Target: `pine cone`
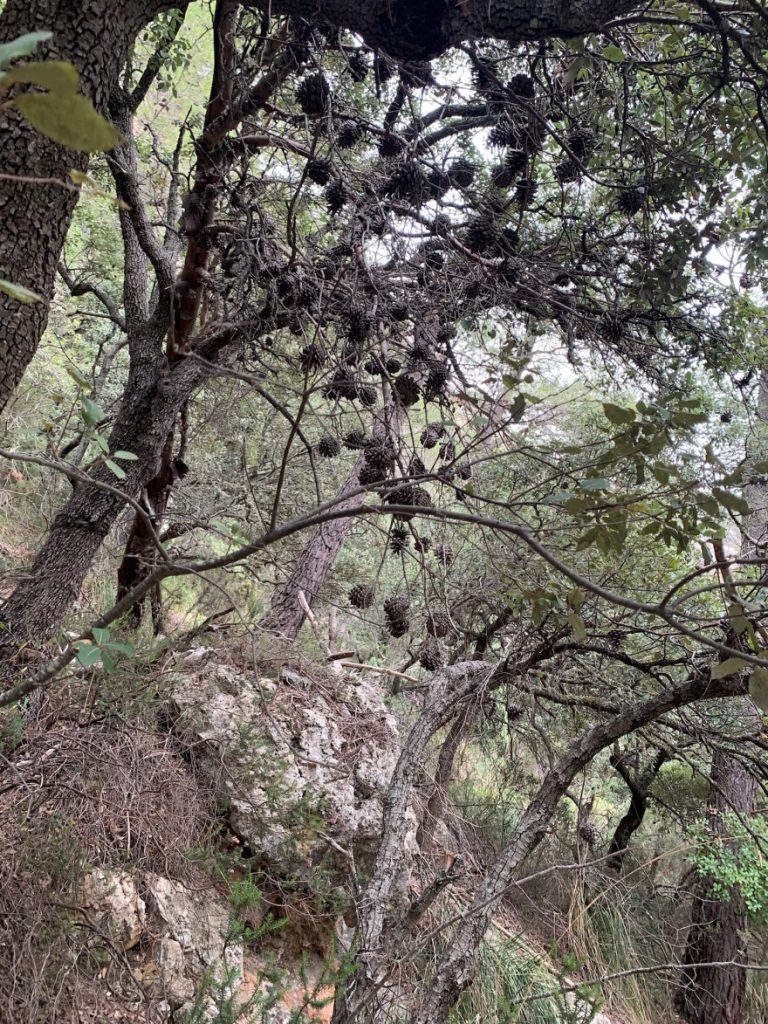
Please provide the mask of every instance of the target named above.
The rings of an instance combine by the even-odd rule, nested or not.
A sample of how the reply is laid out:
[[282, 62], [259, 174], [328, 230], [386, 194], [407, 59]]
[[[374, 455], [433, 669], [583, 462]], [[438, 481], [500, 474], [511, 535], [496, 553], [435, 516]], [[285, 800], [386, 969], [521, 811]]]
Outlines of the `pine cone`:
[[368, 609], [373, 603], [375, 593], [374, 588], [369, 585], [360, 583], [353, 586], [349, 592], [349, 601], [352, 606], [359, 609]]
[[325, 458], [334, 458], [340, 453], [341, 447], [337, 438], [331, 435], [325, 435], [318, 443], [316, 447], [318, 454]]
[[413, 455], [409, 462], [408, 469], [408, 476], [418, 477], [426, 475], [427, 471], [426, 467], [422, 459], [417, 455]]
[[573, 161], [569, 159], [556, 165], [554, 169], [554, 173], [557, 180], [562, 184], [564, 184], [579, 180], [581, 176], [581, 168]]
[[361, 450], [367, 447], [369, 440], [366, 434], [361, 430], [353, 430], [344, 435], [343, 442], [345, 447], [351, 450]]
[[313, 343], [305, 346], [300, 353], [300, 362], [302, 369], [305, 373], [309, 373], [317, 369], [321, 368], [324, 364], [326, 356], [324, 349], [318, 345]]
[[579, 836], [588, 846], [592, 847], [600, 840], [600, 832], [596, 825], [592, 822], [586, 821], [579, 827]]
[[347, 69], [354, 82], [359, 83], [363, 82], [367, 76], [369, 71], [369, 64], [364, 54], [360, 51], [356, 51], [349, 56]]
[[617, 204], [619, 210], [628, 216], [632, 216], [641, 210], [645, 206], [646, 190], [640, 187], [634, 187], [621, 190], [618, 197]]
[[444, 637], [449, 635], [453, 630], [452, 624], [450, 618], [447, 613], [440, 611], [435, 612], [430, 612], [427, 617], [426, 624], [426, 628], [429, 635], [436, 637]]
[[527, 178], [523, 178], [518, 181], [516, 188], [516, 201], [520, 206], [525, 207], [529, 205], [534, 199], [539, 186], [535, 179]]
[[397, 137], [389, 133], [381, 137], [378, 146], [379, 155], [384, 159], [392, 159], [397, 157], [404, 150], [404, 143]]
[[578, 128], [570, 133], [567, 140], [570, 149], [576, 158], [583, 160], [591, 155], [595, 146], [595, 138], [594, 134], [590, 129], [582, 128]]
[[418, 384], [414, 378], [404, 374], [394, 379], [393, 388], [396, 398], [405, 408], [412, 405], [419, 399], [419, 388]]
[[533, 99], [535, 95], [535, 82], [529, 75], [522, 73], [518, 73], [511, 78], [508, 84], [508, 89], [511, 95], [527, 99]]
[[297, 102], [304, 113], [308, 116], [319, 116], [325, 113], [327, 107], [331, 97], [331, 88], [322, 74], [314, 74], [303, 79], [298, 86], [296, 93]]
[[445, 389], [450, 379], [450, 373], [446, 366], [439, 366], [430, 370], [424, 386], [424, 396], [427, 401], [432, 401], [444, 394]]
[[428, 425], [422, 432], [420, 436], [420, 442], [423, 447], [427, 449], [433, 449], [438, 441], [445, 433], [445, 429], [442, 424], [433, 423]]
[[410, 624], [409, 613], [410, 609], [408, 599], [404, 597], [391, 597], [384, 602], [384, 610], [386, 622], [386, 628], [393, 637], [400, 637], [404, 635], [408, 632]]
[[465, 244], [472, 252], [481, 253], [493, 248], [498, 242], [500, 237], [500, 230], [497, 220], [490, 211], [483, 211], [469, 222], [465, 238]]
[[382, 191], [383, 195], [397, 199], [408, 200], [416, 205], [420, 205], [424, 201], [427, 183], [418, 164], [409, 161], [399, 165], [383, 185]]
[[376, 403], [378, 395], [376, 390], [373, 386], [365, 384], [357, 386], [356, 397], [367, 409], [373, 407]]
[[338, 130], [336, 137], [336, 144], [339, 148], [344, 149], [351, 148], [361, 142], [365, 136], [365, 129], [361, 124], [355, 121], [350, 120], [342, 123]]
[[330, 215], [334, 215], [340, 211], [347, 201], [347, 191], [341, 179], [336, 179], [327, 188], [325, 192], [325, 198]]
[[394, 554], [402, 554], [408, 547], [408, 541], [409, 535], [407, 529], [400, 527], [393, 527], [390, 533], [390, 551]]
[[442, 654], [438, 643], [432, 636], [423, 643], [418, 652], [419, 662], [422, 667], [429, 671], [435, 671], [441, 667], [444, 663]]
[[457, 188], [467, 188], [473, 183], [476, 172], [475, 166], [471, 161], [463, 157], [455, 161], [448, 169], [447, 173], [452, 185]]
[[317, 158], [313, 158], [307, 161], [306, 170], [306, 174], [309, 179], [315, 183], [322, 186], [327, 185], [331, 176], [331, 165], [328, 160]]

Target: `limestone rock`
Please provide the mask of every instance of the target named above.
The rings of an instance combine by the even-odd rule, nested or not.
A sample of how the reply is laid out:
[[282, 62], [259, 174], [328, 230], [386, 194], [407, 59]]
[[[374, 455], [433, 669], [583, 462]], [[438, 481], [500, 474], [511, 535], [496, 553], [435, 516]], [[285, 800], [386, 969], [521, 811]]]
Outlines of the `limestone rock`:
[[124, 950], [130, 949], [138, 943], [144, 927], [146, 914], [145, 903], [139, 895], [133, 878], [126, 872], [98, 868], [88, 872], [83, 881], [82, 905], [84, 909], [94, 916], [98, 925]]
[[202, 666], [199, 661], [183, 664], [169, 704], [175, 731], [194, 753], [196, 768], [216, 790], [218, 802], [226, 810], [232, 829], [255, 854], [292, 873], [315, 862], [320, 850], [330, 858], [342, 856], [337, 848], [352, 851], [358, 864], [373, 852], [380, 834], [384, 795], [401, 747], [396, 723], [373, 684], [338, 676], [315, 681], [292, 670], [284, 683], [256, 677], [252, 672], [208, 659]]
[[180, 882], [156, 875], [147, 874], [145, 882], [156, 918], [155, 926], [162, 929], [164, 933], [157, 944], [156, 955], [159, 974], [158, 985], [161, 995], [173, 1006], [187, 1005], [199, 992], [200, 983], [204, 975], [209, 978], [225, 998], [239, 989], [243, 974], [243, 948], [241, 943], [229, 941], [231, 911], [220, 898], [211, 892], [192, 890]]

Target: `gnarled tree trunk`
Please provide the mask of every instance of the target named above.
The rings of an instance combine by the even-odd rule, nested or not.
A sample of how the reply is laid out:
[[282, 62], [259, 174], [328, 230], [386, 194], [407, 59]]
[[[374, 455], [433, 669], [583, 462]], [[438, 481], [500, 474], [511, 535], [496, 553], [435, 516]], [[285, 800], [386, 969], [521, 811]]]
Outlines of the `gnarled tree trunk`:
[[[56, 183], [35, 184], [21, 178], [41, 178], [70, 183], [70, 169], [86, 170], [88, 155], [67, 149], [39, 135], [11, 108], [0, 113], [2, 156], [0, 169], [6, 177], [0, 179], [0, 216], [3, 226], [0, 236], [0, 277], [28, 288], [42, 296], [44, 301], [26, 306], [0, 293], [0, 409], [7, 403], [35, 352], [47, 323], [49, 302], [53, 296], [56, 268], [77, 200], [77, 193]], [[186, 6], [186, 0], [39, 0], [8, 0], [0, 20], [0, 42], [6, 42], [31, 31], [48, 30], [54, 33], [53, 39], [37, 51], [36, 57], [71, 61], [81, 73], [81, 90], [104, 115], [129, 50], [142, 28], [162, 11]]]

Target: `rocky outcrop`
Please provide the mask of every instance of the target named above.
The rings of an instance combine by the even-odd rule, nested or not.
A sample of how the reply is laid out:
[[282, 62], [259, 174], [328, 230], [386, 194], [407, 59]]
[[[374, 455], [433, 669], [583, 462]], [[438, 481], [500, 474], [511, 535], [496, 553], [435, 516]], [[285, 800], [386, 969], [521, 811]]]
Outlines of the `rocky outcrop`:
[[[231, 828], [255, 858], [262, 858], [277, 870], [290, 874], [311, 870], [319, 858], [342, 863], [347, 872], [351, 856], [357, 864], [373, 854], [380, 834], [384, 794], [399, 754], [400, 742], [396, 722], [373, 685], [338, 676], [311, 678], [289, 668], [275, 681], [213, 659], [199, 650], [184, 660], [170, 699], [172, 727], [188, 749], [198, 771], [213, 788]], [[415, 851], [415, 823], [408, 839]]]
[[133, 877], [125, 871], [115, 871], [99, 868], [89, 872], [83, 880], [81, 902], [82, 907], [97, 929], [122, 950], [129, 950], [138, 943], [143, 931], [146, 919], [146, 904], [139, 894]]

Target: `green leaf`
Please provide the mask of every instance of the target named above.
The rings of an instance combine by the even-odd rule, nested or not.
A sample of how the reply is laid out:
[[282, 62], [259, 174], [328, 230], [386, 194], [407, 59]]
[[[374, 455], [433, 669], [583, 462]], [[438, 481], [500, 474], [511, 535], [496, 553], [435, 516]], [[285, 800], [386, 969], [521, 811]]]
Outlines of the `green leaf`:
[[20, 285], [15, 284], [4, 279], [0, 279], [0, 291], [19, 302], [25, 304], [30, 304], [43, 301], [43, 298], [35, 292]]
[[723, 507], [732, 512], [747, 515], [750, 510], [749, 505], [745, 499], [721, 488], [717, 487], [713, 487], [712, 492], [714, 496]]
[[93, 627], [91, 631], [96, 642], [96, 643], [101, 644], [109, 640], [110, 630], [106, 628]]
[[32, 84], [61, 94], [75, 94], [79, 81], [79, 73], [71, 63], [64, 61], [44, 61], [37, 63], [29, 63], [17, 65], [4, 75], [0, 83], [0, 87], [5, 88], [18, 83]]
[[543, 499], [545, 504], [557, 504], [568, 500], [575, 497], [575, 492], [569, 491], [559, 491], [547, 496]]
[[715, 680], [731, 676], [748, 667], [750, 663], [746, 662], [742, 659], [737, 657], [731, 657], [719, 663], [712, 668], [711, 673], [711, 679]]
[[101, 652], [98, 647], [83, 641], [78, 644], [77, 659], [82, 666], [87, 668], [93, 666], [101, 657]]
[[138, 461], [138, 456], [131, 452], [120, 450], [113, 452], [113, 458], [129, 461]]
[[74, 367], [66, 366], [64, 371], [81, 387], [88, 388], [91, 386], [91, 382], [85, 377]]
[[77, 94], [57, 95], [50, 93], [27, 93], [16, 98], [13, 102], [29, 123], [41, 133], [59, 144], [75, 150], [90, 152], [112, 150], [121, 140], [120, 132], [96, 111], [88, 99]]
[[104, 454], [109, 454], [109, 446], [107, 440], [99, 432], [94, 435], [94, 440], [98, 446]]
[[605, 478], [595, 477], [597, 478], [589, 478], [580, 482], [580, 488], [583, 490], [590, 491], [607, 490], [611, 488], [611, 481]]
[[584, 603], [586, 596], [585, 592], [580, 588], [576, 587], [569, 592], [567, 596], [567, 602], [570, 608], [577, 612], [580, 610]]
[[25, 34], [8, 43], [0, 45], [0, 67], [4, 67], [11, 61], [19, 57], [31, 55], [39, 43], [50, 40], [54, 34], [49, 31], [39, 31]]
[[749, 680], [749, 692], [752, 699], [761, 712], [768, 713], [768, 669], [757, 667], [752, 673]]
[[103, 418], [105, 414], [101, 407], [90, 398], [84, 397], [82, 401], [82, 417], [87, 426], [93, 426]]
[[106, 650], [102, 650], [101, 655], [102, 663], [105, 673], [110, 673], [114, 671], [117, 666], [115, 661]]
[[128, 656], [134, 655], [134, 648], [130, 645], [122, 642], [110, 641], [106, 646], [112, 651]]
[[631, 423], [635, 420], [636, 415], [634, 410], [624, 408], [612, 403], [604, 402], [603, 407], [604, 414], [609, 421], [617, 425], [623, 425]]
[[606, 59], [614, 63], [620, 63], [624, 61], [626, 57], [622, 49], [616, 45], [609, 45], [603, 49], [602, 56]]
[[575, 639], [580, 642], [586, 638], [586, 627], [583, 618], [574, 612], [568, 612], [566, 615], [566, 619], [571, 629]]
[[126, 473], [119, 465], [107, 457], [104, 461], [106, 465], [119, 480], [124, 480], [126, 477]]

